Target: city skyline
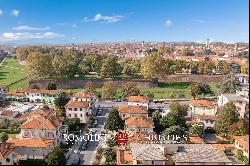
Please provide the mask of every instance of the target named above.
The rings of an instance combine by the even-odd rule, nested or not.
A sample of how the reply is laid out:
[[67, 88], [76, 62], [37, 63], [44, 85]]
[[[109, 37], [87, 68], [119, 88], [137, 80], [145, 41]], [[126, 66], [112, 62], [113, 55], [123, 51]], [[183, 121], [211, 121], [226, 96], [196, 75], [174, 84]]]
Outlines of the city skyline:
[[37, 2], [28, 0], [24, 1], [10, 0], [10, 1], [0, 1], [0, 21], [2, 26], [0, 28], [0, 43], [30, 44], [35, 43], [46, 43], [50, 44], [71, 43], [108, 42], [128, 42], [137, 41], [178, 42], [182, 41], [201, 42], [205, 42], [208, 37], [212, 41], [217, 41], [230, 43], [237, 42], [248, 42], [249, 38], [248, 11], [248, 0], [222, 0], [218, 2], [214, 0], [200, 1], [195, 0], [183, 1], [175, 1], [171, 0], [163, 1], [160, 0], [155, 3], [151, 0], [139, 1], [118, 1], [109, 0], [104, 2], [96, 0], [92, 1], [50, 1], [46, 0]]

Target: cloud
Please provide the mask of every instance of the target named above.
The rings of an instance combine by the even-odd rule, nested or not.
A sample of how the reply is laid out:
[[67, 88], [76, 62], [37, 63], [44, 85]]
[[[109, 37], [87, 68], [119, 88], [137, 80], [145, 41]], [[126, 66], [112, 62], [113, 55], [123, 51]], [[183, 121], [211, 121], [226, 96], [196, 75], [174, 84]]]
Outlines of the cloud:
[[117, 15], [109, 16], [104, 16], [98, 13], [94, 18], [90, 19], [86, 17], [84, 18], [85, 22], [89, 22], [92, 21], [96, 22], [99, 21], [103, 21], [107, 23], [114, 23], [120, 21], [124, 16]]
[[77, 26], [77, 24], [75, 22], [73, 25], [72, 23], [72, 28], [76, 28]]
[[14, 30], [33, 30], [40, 31], [41, 29], [41, 31], [45, 30], [49, 30], [51, 28], [49, 27], [45, 27], [41, 28], [28, 26], [18, 26], [11, 28]]
[[60, 37], [64, 36], [53, 32], [37, 33], [33, 33], [27, 32], [19, 33], [5, 32], [7, 33], [3, 33], [2, 35], [5, 40], [10, 40], [8, 41], [15, 40], [21, 40], [34, 39], [53, 38]]
[[0, 9], [0, 16], [3, 15], [3, 10]]
[[61, 26], [63, 26], [69, 24], [68, 22], [58, 22], [60, 23], [56, 23], [56, 25]]
[[196, 19], [192, 19], [189, 21], [200, 23], [207, 23], [209, 21], [206, 20]]
[[165, 27], [170, 28], [172, 25], [172, 21], [170, 20], [166, 20], [165, 23]]
[[14, 9], [11, 11], [11, 15], [16, 17], [19, 16], [20, 12], [19, 10]]

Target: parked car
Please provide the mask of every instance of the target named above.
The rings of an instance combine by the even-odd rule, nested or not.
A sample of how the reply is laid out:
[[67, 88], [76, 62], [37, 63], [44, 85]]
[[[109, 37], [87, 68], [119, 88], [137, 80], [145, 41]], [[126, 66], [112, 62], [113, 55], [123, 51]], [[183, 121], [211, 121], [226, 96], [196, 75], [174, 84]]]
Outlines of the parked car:
[[94, 122], [94, 125], [97, 125], [98, 123], [97, 118]]

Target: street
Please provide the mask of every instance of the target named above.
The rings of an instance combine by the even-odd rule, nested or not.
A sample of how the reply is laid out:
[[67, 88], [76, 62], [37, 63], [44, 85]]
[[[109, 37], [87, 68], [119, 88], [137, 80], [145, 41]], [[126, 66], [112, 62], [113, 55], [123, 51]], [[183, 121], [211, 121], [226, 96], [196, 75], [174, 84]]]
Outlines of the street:
[[[80, 158], [81, 160], [80, 165], [92, 165], [92, 163], [93, 161], [94, 163], [96, 150], [99, 145], [102, 145], [103, 141], [101, 140], [99, 141], [89, 141], [89, 144], [86, 150], [82, 151], [79, 151], [79, 149], [80, 141], [76, 142], [73, 147], [73, 149], [68, 160], [67, 161], [67, 165], [71, 165], [72, 163]], [[101, 131], [105, 131], [104, 128], [104, 124], [106, 120], [108, 114], [110, 110], [110, 109], [103, 107], [103, 104], [102, 107], [99, 108], [103, 110], [103, 112], [101, 116], [96, 116], [96, 117], [98, 124], [98, 125], [92, 128], [89, 129], [93, 131], [93, 134], [101, 134]], [[87, 133], [82, 133], [83, 135]]]

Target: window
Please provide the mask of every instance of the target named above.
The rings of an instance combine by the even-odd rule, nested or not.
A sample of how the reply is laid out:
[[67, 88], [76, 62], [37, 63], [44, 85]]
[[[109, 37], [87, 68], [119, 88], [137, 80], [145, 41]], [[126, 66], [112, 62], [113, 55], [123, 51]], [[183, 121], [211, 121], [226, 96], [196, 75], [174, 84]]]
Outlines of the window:
[[69, 117], [71, 117], [71, 114], [69, 114]]
[[72, 108], [68, 108], [69, 111], [72, 111]]
[[82, 114], [80, 114], [80, 117], [82, 117]]
[[82, 111], [82, 108], [80, 108], [80, 111]]
[[77, 108], [74, 108], [74, 111], [77, 111]]
[[74, 114], [75, 118], [77, 118], [77, 114]]

